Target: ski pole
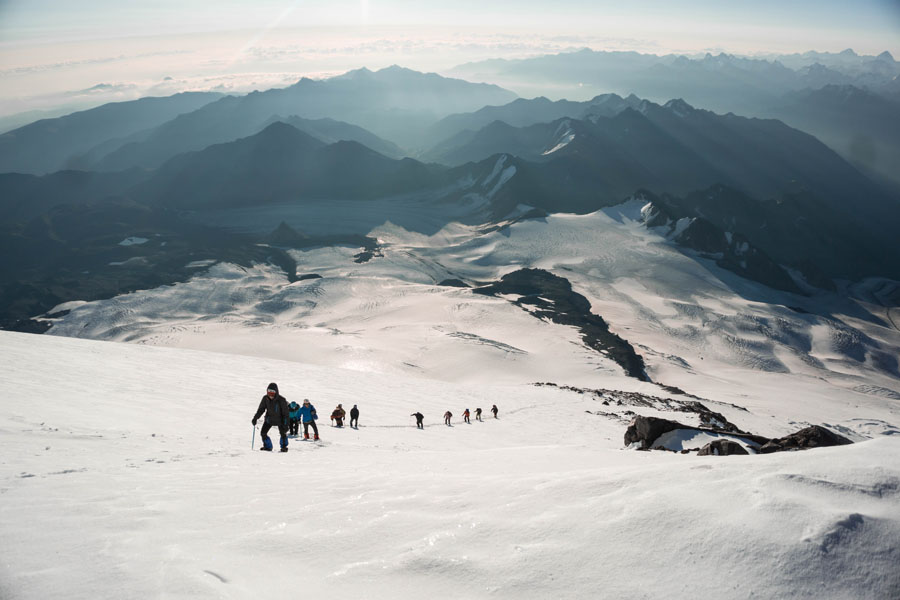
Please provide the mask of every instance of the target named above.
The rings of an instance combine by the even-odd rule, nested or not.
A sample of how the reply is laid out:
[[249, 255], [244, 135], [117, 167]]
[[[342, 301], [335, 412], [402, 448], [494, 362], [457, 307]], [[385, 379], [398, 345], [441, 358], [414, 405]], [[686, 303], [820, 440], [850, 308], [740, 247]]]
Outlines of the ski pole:
[[253, 432], [251, 442], [251, 450], [254, 448], [255, 444], [255, 439], [256, 425], [253, 425]]

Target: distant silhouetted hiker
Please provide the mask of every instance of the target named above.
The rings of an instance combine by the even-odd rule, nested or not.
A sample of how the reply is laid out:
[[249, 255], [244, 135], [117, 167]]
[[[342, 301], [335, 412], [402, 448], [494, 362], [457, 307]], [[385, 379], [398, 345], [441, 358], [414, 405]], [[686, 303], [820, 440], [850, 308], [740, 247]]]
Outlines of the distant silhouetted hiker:
[[475, 412], [476, 420], [479, 421], [483, 421], [482, 418], [482, 410], [479, 406]]
[[350, 411], [350, 428], [358, 428], [359, 411], [355, 403]]
[[423, 421], [424, 417], [420, 412], [417, 412], [410, 415], [411, 416], [415, 416], [417, 428], [422, 429], [424, 429]]
[[444, 421], [446, 425], [450, 426], [451, 424], [452, 413], [450, 411], [446, 411], [444, 415]]
[[299, 431], [300, 415], [299, 417], [300, 405], [293, 401], [289, 405], [289, 417], [290, 435], [294, 436], [298, 435]]
[[493, 405], [491, 409], [491, 413], [492, 412], [495, 419], [499, 417], [497, 417], [498, 413], [498, 409], [496, 405]]
[[289, 409], [286, 399], [278, 393], [277, 383], [270, 383], [267, 389], [266, 395], [262, 397], [257, 411], [251, 421], [255, 427], [260, 417], [265, 411], [266, 415], [265, 422], [261, 429], [261, 436], [264, 444], [259, 450], [272, 451], [273, 447], [272, 441], [268, 436], [268, 432], [272, 426], [278, 427], [280, 435], [280, 442], [281, 452], [288, 452], [288, 441], [287, 434], [289, 422]]
[[343, 420], [346, 414], [340, 403], [334, 410], [331, 415], [331, 420], [335, 423], [338, 428], [343, 427]]
[[470, 412], [468, 408], [466, 408], [463, 414], [465, 424], [466, 423], [471, 424], [470, 419]]
[[312, 426], [314, 433], [314, 440], [320, 440], [317, 427], [315, 422], [318, 418], [315, 407], [310, 402], [308, 399], [304, 399], [302, 407], [300, 409], [300, 416], [303, 423], [304, 431], [304, 439], [309, 439], [309, 427]]

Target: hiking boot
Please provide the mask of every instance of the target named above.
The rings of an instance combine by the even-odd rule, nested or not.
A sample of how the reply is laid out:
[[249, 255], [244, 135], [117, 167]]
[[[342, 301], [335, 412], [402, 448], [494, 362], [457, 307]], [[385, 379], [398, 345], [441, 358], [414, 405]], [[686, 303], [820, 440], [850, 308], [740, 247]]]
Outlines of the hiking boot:
[[307, 440], [309, 439], [309, 435], [308, 433], [304, 433], [304, 439]]
[[288, 447], [285, 446], [280, 449], [280, 453], [281, 452], [285, 453], [288, 452]]
[[260, 448], [260, 451], [272, 451], [272, 448], [264, 446]]
[[314, 437], [314, 441], [316, 441], [320, 440], [320, 438], [318, 434], [315, 434]]

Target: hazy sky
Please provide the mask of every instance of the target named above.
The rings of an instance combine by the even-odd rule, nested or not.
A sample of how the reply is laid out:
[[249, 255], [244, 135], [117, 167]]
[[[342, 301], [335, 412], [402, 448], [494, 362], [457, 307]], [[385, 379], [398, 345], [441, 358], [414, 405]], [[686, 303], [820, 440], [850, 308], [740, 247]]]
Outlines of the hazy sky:
[[615, 0], [514, 0], [459, 0], [436, 2], [424, 0], [0, 0], [0, 116], [32, 109], [90, 105], [112, 100], [191, 89], [241, 91], [290, 84], [302, 75], [323, 76], [363, 66], [375, 69], [395, 63], [417, 69], [440, 72], [460, 63], [494, 57], [522, 57], [588, 47], [598, 50], [634, 50], [659, 54], [718, 51], [740, 54], [854, 50], [868, 55], [887, 50], [900, 58], [900, 0]]

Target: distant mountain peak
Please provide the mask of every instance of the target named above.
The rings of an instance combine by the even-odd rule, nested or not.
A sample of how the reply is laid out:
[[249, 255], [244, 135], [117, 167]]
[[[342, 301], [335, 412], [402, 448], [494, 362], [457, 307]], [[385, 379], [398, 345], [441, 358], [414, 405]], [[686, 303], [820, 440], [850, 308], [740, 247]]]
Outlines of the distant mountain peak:
[[692, 114], [695, 110], [693, 107], [681, 98], [673, 99], [665, 103], [664, 107], [668, 109], [680, 117], [684, 117]]
[[892, 55], [889, 51], [884, 51], [875, 58], [878, 60], [886, 61], [893, 62], [894, 62], [894, 59]]
[[281, 120], [277, 120], [268, 125], [257, 134], [250, 137], [269, 138], [282, 138], [292, 136], [296, 134], [306, 135], [295, 127]]
[[856, 57], [858, 56], [855, 51], [850, 48], [848, 48], [839, 53], [839, 55], [851, 57]]
[[333, 79], [338, 80], [344, 79], [348, 80], [363, 79], [371, 78], [375, 73], [366, 67], [361, 67], [361, 68], [348, 71], [345, 73], [334, 77]]

